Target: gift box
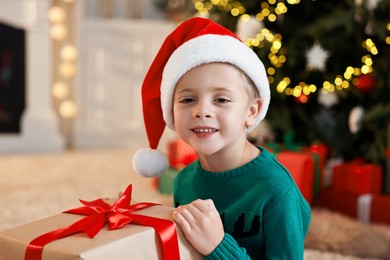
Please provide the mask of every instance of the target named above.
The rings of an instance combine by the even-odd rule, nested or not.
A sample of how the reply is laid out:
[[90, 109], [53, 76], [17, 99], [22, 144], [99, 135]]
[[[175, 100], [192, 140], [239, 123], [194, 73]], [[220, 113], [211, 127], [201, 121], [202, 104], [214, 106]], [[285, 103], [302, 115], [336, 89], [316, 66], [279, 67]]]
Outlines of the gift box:
[[[112, 215], [119, 204], [115, 202], [113, 208], [108, 210], [108, 215], [100, 219], [92, 214], [86, 217], [78, 214], [63, 213], [4, 231], [0, 233], [0, 259], [24, 259], [27, 248], [39, 247], [48, 235], [54, 236], [80, 223], [83, 232], [76, 232], [43, 245], [42, 259], [54, 259], [58, 260], [77, 259], [161, 259], [172, 259], [170, 251], [177, 255], [176, 259], [204, 259], [188, 242], [179, 228], [173, 223], [171, 215], [174, 208], [160, 205], [152, 205], [147, 203], [147, 207], [143, 207], [144, 203], [135, 204], [132, 212], [128, 215], [130, 219], [126, 217], [126, 208], [132, 207], [125, 207], [118, 210], [116, 215]], [[84, 207], [69, 211], [74, 213], [81, 209], [88, 213], [93, 210], [102, 211], [102, 201], [84, 202], [84, 205], [95, 207], [94, 208]], [[155, 220], [169, 220], [173, 225], [173, 229], [167, 229], [161, 238], [160, 233], [163, 225], [157, 224], [153, 227], [146, 222]], [[111, 220], [115, 221], [122, 218], [114, 231], [111, 221], [100, 229], [86, 227], [86, 223], [95, 222], [99, 227], [100, 220]], [[40, 259], [32, 249], [25, 259]], [[174, 243], [165, 241], [167, 234], [172, 235]], [[99, 232], [92, 238], [86, 235], [96, 231]], [[141, 225], [138, 218], [147, 218]], [[123, 202], [123, 196], [118, 201]], [[87, 222], [83, 221], [89, 218]]]
[[370, 220], [373, 222], [382, 223], [390, 225], [390, 195], [386, 195], [382, 194], [380, 195], [374, 195], [372, 200], [371, 203], [371, 209]]
[[381, 194], [355, 194], [343, 191], [339, 191], [331, 189], [325, 189], [321, 191], [318, 201], [317, 206], [331, 210], [356, 219], [364, 223], [369, 223], [390, 224], [390, 196]]
[[341, 164], [334, 166], [333, 171], [332, 184], [332, 188], [337, 191], [343, 191], [355, 194], [373, 193], [377, 194], [381, 193], [382, 187], [382, 167], [379, 165], [370, 164], [359, 161], [350, 162]]
[[302, 150], [313, 154], [317, 156], [316, 158], [317, 162], [315, 162], [317, 169], [318, 173], [318, 177], [317, 174], [318, 180], [315, 180], [315, 185], [317, 185], [318, 186], [317, 191], [318, 194], [319, 189], [324, 188], [327, 186], [325, 169], [328, 161], [328, 148], [325, 144], [321, 143], [316, 143], [302, 149]]
[[153, 186], [158, 189], [160, 193], [169, 195], [173, 193], [173, 182], [179, 170], [180, 170], [197, 159], [197, 155], [192, 147], [179, 138], [168, 142], [166, 151], [169, 162], [170, 167], [161, 177], [154, 178], [153, 182]]
[[317, 206], [329, 209], [335, 211], [352, 218], [357, 218], [357, 201], [358, 195], [341, 191], [330, 189], [322, 189], [317, 202]]
[[315, 162], [313, 156], [305, 152], [282, 151], [277, 153], [276, 157], [279, 162], [288, 169], [291, 175], [301, 192], [304, 197], [310, 205], [314, 205], [314, 196], [316, 188], [315, 179], [317, 174], [317, 181], [319, 173], [315, 171]]
[[268, 143], [266, 147], [278, 160], [283, 165], [288, 169], [302, 194], [311, 206], [315, 205], [320, 189], [323, 188], [324, 180], [324, 167], [328, 152], [326, 146], [322, 144], [316, 144], [309, 147], [302, 146], [294, 143], [292, 141], [293, 136], [285, 136], [285, 144], [281, 144], [273, 142]]
[[386, 193], [390, 194], [390, 124], [389, 122], [388, 131], [388, 147], [386, 148], [385, 155], [385, 163], [384, 180], [384, 193]]
[[178, 138], [169, 142], [167, 146], [167, 154], [171, 168], [179, 169], [179, 170], [191, 163], [198, 158], [193, 148], [182, 140], [183, 139]]
[[158, 189], [160, 193], [169, 195], [173, 193], [173, 186], [174, 180], [179, 171], [173, 168], [169, 168], [164, 174], [158, 178]]

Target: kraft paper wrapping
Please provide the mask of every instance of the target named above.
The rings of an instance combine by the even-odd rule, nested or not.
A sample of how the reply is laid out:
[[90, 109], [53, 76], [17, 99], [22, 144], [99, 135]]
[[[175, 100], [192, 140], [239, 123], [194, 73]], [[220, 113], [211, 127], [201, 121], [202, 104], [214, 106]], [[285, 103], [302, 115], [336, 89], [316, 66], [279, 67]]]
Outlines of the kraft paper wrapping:
[[[129, 224], [119, 229], [109, 231], [107, 225], [91, 240], [85, 233], [80, 233], [54, 241], [44, 247], [42, 259], [47, 260], [51, 259], [62, 260], [81, 259], [85, 260], [114, 259], [128, 259], [137, 260], [160, 259], [160, 245], [155, 231], [152, 227], [148, 227], [134, 224]], [[25, 250], [30, 241], [39, 236], [47, 232], [71, 225], [85, 216], [64, 213], [63, 213], [4, 231], [0, 233], [0, 260], [13, 260], [24, 259]], [[176, 224], [181, 259], [203, 259], [203, 257], [190, 245], [177, 225]], [[136, 211], [135, 214], [139, 214], [172, 220], [171, 214], [174, 208], [165, 206], [155, 206], [148, 208]]]

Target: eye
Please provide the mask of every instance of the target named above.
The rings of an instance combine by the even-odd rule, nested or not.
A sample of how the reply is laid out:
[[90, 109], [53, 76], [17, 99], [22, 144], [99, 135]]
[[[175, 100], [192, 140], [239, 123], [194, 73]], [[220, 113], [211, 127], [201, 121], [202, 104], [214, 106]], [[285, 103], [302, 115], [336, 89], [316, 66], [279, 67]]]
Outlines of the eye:
[[185, 104], [195, 102], [195, 99], [194, 98], [190, 98], [186, 97], [187, 98], [181, 98], [177, 101], [180, 103], [184, 103]]
[[220, 97], [220, 98], [215, 99], [215, 102], [220, 103], [228, 103], [231, 101], [227, 98]]

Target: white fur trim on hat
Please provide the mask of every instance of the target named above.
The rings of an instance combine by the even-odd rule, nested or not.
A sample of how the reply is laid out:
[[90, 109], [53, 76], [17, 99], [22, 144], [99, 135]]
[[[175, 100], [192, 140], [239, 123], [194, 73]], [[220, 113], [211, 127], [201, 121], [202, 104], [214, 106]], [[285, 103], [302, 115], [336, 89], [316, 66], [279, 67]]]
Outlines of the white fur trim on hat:
[[205, 34], [192, 39], [184, 43], [173, 52], [165, 66], [163, 73], [161, 85], [161, 103], [164, 119], [167, 125], [170, 129], [175, 130], [173, 119], [173, 113], [172, 100], [176, 84], [183, 75], [190, 70], [200, 65], [215, 62], [225, 62], [236, 66], [246, 73], [256, 86], [259, 92], [260, 97], [262, 100], [262, 106], [255, 125], [248, 130], [253, 129], [265, 117], [270, 101], [270, 91], [269, 84], [264, 66], [256, 54], [246, 44], [235, 38], [230, 36], [213, 34]]
[[136, 172], [142, 176], [150, 178], [153, 177], [157, 177], [161, 176], [165, 172], [166, 172], [169, 167], [169, 161], [166, 155], [162, 151], [155, 149], [148, 148], [144, 148], [137, 151], [134, 155], [132, 161], [132, 165]]

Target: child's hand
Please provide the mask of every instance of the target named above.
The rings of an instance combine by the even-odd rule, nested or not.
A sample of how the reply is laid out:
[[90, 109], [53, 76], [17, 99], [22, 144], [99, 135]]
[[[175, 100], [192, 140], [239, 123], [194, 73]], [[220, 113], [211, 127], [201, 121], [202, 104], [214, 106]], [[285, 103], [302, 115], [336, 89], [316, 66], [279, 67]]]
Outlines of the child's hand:
[[198, 199], [189, 204], [178, 207], [173, 213], [173, 219], [178, 223], [187, 239], [197, 251], [206, 256], [210, 254], [221, 242], [224, 236], [224, 228], [219, 214], [212, 200], [202, 200]]

